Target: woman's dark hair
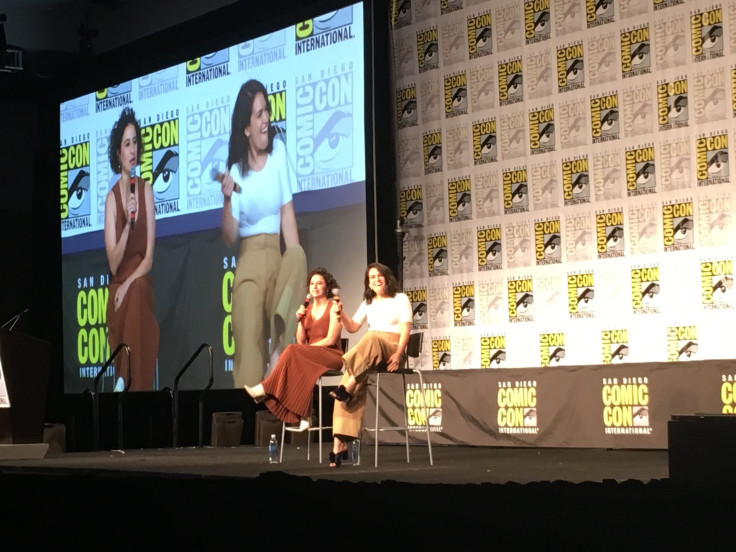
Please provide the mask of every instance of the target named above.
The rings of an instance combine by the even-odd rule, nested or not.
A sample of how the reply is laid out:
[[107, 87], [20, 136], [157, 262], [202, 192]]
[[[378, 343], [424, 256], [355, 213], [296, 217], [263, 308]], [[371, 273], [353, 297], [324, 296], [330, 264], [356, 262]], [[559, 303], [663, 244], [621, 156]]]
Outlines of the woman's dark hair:
[[312, 278], [315, 275], [321, 275], [325, 281], [327, 290], [326, 297], [330, 300], [333, 296], [332, 290], [336, 288], [339, 289], [339, 285], [332, 274], [323, 267], [317, 267], [310, 271], [307, 278], [307, 285], [308, 289]]
[[368, 265], [365, 272], [364, 281], [365, 292], [364, 293], [364, 299], [367, 304], [371, 303], [376, 294], [369, 286], [369, 273], [372, 268], [374, 268], [385, 278], [386, 284], [386, 290], [389, 297], [395, 297], [399, 290], [398, 282], [396, 278], [389, 267], [379, 262], [375, 262]]
[[123, 137], [124, 131], [129, 124], [133, 124], [136, 131], [137, 145], [137, 159], [139, 163], [141, 162], [142, 150], [143, 148], [140, 124], [136, 118], [134, 110], [130, 107], [125, 107], [122, 111], [120, 116], [113, 126], [110, 134], [108, 150], [110, 165], [114, 173], [120, 174], [121, 168], [121, 164], [118, 156]]
[[[229, 170], [234, 164], [238, 164], [242, 175], [244, 176], [249, 172], [248, 158], [249, 140], [243, 130], [249, 125], [253, 109], [253, 103], [258, 93], [263, 94], [266, 104], [266, 108], [270, 116], [271, 110], [266, 87], [260, 82], [252, 78], [242, 85], [238, 94], [233, 111], [229, 144], [227, 166]], [[267, 155], [272, 153], [274, 133], [269, 120], [269, 140], [266, 150]]]

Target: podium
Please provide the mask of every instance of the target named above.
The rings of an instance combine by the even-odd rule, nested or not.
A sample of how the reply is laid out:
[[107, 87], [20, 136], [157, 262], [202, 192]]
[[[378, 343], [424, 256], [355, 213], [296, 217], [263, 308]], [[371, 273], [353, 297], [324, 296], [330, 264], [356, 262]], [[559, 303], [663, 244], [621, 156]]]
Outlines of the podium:
[[0, 408], [0, 458], [17, 458], [19, 454], [27, 458], [44, 457], [49, 444], [43, 442], [46, 403], [50, 361], [50, 343], [21, 333], [0, 329], [0, 361], [11, 408]]

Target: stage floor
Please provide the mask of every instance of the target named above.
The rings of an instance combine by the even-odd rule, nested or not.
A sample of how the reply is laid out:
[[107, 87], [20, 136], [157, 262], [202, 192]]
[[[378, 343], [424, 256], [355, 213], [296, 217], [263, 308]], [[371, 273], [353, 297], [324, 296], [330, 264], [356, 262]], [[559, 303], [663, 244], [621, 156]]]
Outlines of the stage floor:
[[524, 483], [551, 481], [565, 481], [574, 483], [635, 480], [646, 482], [668, 478], [668, 452], [661, 450], [635, 450], [504, 448], [453, 446], [433, 446], [434, 465], [430, 466], [427, 446], [411, 446], [410, 463], [406, 462], [405, 447], [398, 445], [382, 445], [379, 449], [379, 467], [374, 467], [374, 446], [364, 444], [359, 465], [346, 460], [339, 469], [329, 467], [330, 445], [324, 444], [321, 465], [318, 459], [318, 446], [315, 442], [311, 448], [311, 460], [307, 460], [306, 446], [285, 445], [282, 464], [268, 464], [266, 448], [254, 446], [148, 449], [49, 454], [39, 459], [0, 459], [0, 473], [86, 474], [107, 475], [115, 473], [151, 473], [185, 476], [252, 478], [264, 473], [277, 471], [318, 480], [365, 482], [396, 481], [421, 484]]

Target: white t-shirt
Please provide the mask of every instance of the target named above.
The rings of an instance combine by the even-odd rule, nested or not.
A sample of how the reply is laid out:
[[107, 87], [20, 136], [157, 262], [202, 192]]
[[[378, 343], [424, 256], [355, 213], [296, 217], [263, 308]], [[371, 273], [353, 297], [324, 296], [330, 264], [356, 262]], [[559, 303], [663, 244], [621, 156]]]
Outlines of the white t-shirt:
[[233, 193], [231, 197], [231, 214], [238, 221], [240, 238], [252, 236], [258, 234], [280, 234], [280, 212], [281, 206], [292, 201], [292, 188], [296, 182], [296, 178], [286, 156], [286, 149], [281, 139], [273, 139], [273, 150], [268, 157], [265, 166], [259, 171], [250, 170], [244, 178], [241, 174], [238, 163], [231, 167], [231, 174], [233, 178], [241, 187], [241, 193]]
[[377, 300], [375, 297], [369, 305], [364, 300], [353, 317], [354, 322], [362, 325], [367, 320], [370, 330], [396, 333], [400, 333], [399, 323], [412, 322], [412, 309], [411, 304], [407, 295], [403, 293], [397, 293], [395, 297]]

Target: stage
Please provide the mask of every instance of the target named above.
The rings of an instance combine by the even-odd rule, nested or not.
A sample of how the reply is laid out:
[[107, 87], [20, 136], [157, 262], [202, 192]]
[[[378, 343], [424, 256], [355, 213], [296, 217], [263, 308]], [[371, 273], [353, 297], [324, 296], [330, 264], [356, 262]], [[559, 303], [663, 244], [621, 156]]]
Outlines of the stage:
[[357, 544], [408, 547], [480, 544], [512, 546], [523, 550], [535, 546], [571, 549], [619, 549], [624, 542], [636, 549], [714, 542], [730, 531], [733, 509], [728, 501], [736, 487], [732, 485], [717, 488], [674, 482], [668, 476], [668, 450], [553, 449], [434, 446], [434, 466], [429, 466], [426, 446], [411, 447], [411, 463], [407, 465], [403, 446], [381, 445], [378, 469], [373, 466], [373, 446], [363, 446], [360, 466], [346, 462], [338, 469], [328, 467], [326, 444], [320, 465], [313, 445], [311, 462], [306, 460], [306, 448], [286, 445], [282, 464], [268, 464], [265, 447], [245, 446], [58, 453], [35, 459], [0, 460], [0, 524], [9, 535], [23, 536], [28, 544], [105, 543], [106, 550], [149, 544], [212, 550], [227, 546], [245, 546], [249, 537], [257, 547], [266, 547], [264, 539], [272, 535], [279, 550], [286, 545], [343, 549]]

